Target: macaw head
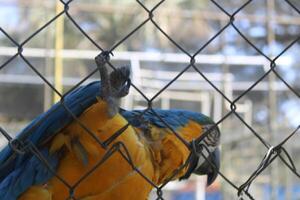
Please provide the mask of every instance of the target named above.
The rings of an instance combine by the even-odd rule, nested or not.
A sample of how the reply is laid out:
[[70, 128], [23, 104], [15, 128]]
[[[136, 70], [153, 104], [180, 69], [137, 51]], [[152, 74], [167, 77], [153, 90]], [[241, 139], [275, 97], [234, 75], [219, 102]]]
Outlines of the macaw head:
[[[145, 141], [149, 144], [157, 172], [157, 183], [162, 184], [171, 179], [187, 179], [191, 174], [202, 175], [207, 175], [207, 184], [209, 185], [216, 179], [220, 165], [220, 154], [219, 147], [220, 133], [218, 128], [210, 118], [200, 113], [183, 110], [167, 110], [153, 109], [155, 110], [145, 112], [142, 117], [142, 122], [139, 120], [128, 120], [135, 127], [142, 129], [141, 134], [146, 137]], [[132, 112], [123, 112], [124, 118], [133, 119], [125, 116], [134, 115], [138, 115], [142, 111], [134, 111]], [[145, 122], [149, 123], [145, 126]]]
[[206, 125], [202, 125], [203, 129], [201, 135], [197, 139], [193, 139], [190, 143], [191, 148], [191, 152], [187, 161], [189, 162], [188, 168], [186, 172], [180, 179], [180, 180], [189, 178], [190, 174], [203, 175], [207, 175], [207, 186], [211, 185], [218, 176], [218, 172], [220, 168], [220, 151], [219, 147], [220, 133], [219, 128], [212, 124], [208, 124]]

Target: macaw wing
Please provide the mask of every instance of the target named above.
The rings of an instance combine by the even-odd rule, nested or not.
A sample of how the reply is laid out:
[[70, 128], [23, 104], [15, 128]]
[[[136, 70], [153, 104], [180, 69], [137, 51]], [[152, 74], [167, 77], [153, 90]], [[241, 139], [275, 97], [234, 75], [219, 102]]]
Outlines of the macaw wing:
[[[44, 164], [35, 156], [33, 156], [31, 152], [27, 152], [24, 154], [19, 154], [15, 152], [7, 145], [0, 153], [0, 196], [3, 197], [7, 196], [14, 199], [31, 185], [43, 183], [53, 176], [53, 175]], [[42, 114], [35, 119], [24, 129], [18, 134], [17, 139], [24, 141], [28, 141], [38, 147], [40, 152], [55, 170], [58, 163], [58, 155], [49, 155], [48, 149], [41, 147], [40, 144], [44, 141], [51, 137], [73, 121], [73, 117], [60, 102], [54, 105], [46, 112]], [[64, 98], [64, 104], [75, 116], [79, 116], [85, 110], [97, 101], [96, 96], [100, 96], [100, 82], [96, 81], [82, 87], [77, 88]]]
[[184, 126], [191, 120], [203, 125], [209, 125], [214, 124], [214, 123], [211, 118], [208, 117], [200, 113], [184, 110], [177, 109], [167, 110], [156, 109], [154, 110], [155, 114], [150, 110], [147, 111], [140, 116], [143, 111], [139, 110], [129, 111], [121, 109], [120, 112], [121, 114], [132, 126], [137, 127], [141, 127], [146, 123], [144, 122], [148, 122], [160, 128], [167, 128], [168, 126], [175, 130], [180, 127]]

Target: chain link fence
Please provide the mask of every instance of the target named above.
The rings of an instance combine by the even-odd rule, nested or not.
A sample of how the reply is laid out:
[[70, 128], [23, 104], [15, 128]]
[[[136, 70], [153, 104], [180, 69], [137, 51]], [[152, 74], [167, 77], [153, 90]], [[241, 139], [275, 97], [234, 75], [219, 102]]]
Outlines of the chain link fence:
[[[71, 185], [62, 178], [57, 175], [52, 167], [43, 156], [36, 146], [27, 141], [25, 135], [23, 139], [15, 139], [2, 127], [0, 127], [1, 134], [7, 139], [12, 150], [20, 154], [27, 152], [34, 154], [70, 191], [69, 199], [76, 199], [74, 192], [79, 184], [101, 164], [116, 152], [120, 153], [133, 169], [151, 185], [153, 186], [156, 191], [157, 199], [164, 199], [163, 190], [168, 181], [161, 185], [156, 185], [137, 168], [133, 163], [127, 147], [121, 142], [114, 143], [111, 147], [107, 146], [128, 127], [124, 127], [107, 140], [103, 141], [98, 140], [94, 133], [81, 123], [74, 113], [69, 110], [64, 101], [65, 96], [78, 87], [84, 82], [99, 71], [97, 67], [87, 76], [79, 82], [65, 94], [61, 94], [42, 73], [37, 70], [36, 66], [29, 61], [23, 54], [23, 48], [28, 43], [43, 30], [53, 23], [60, 17], [65, 17], [82, 33], [82, 37], [86, 37], [100, 52], [113, 56], [114, 50], [131, 37], [139, 30], [147, 24], [151, 24], [174, 45], [184, 54], [189, 57], [190, 61], [188, 65], [171, 81], [157, 92], [155, 95], [149, 98], [137, 87], [131, 82], [132, 87], [144, 98], [148, 105], [147, 109], [143, 112], [151, 111], [184, 143], [192, 151], [192, 146], [172, 130], [169, 125], [154, 112], [152, 108], [152, 102], [155, 100], [189, 69], [193, 69], [217, 92], [221, 95], [224, 100], [230, 104], [230, 110], [220, 119], [215, 124], [214, 128], [224, 121], [230, 116], [234, 116], [242, 122], [251, 132], [255, 138], [265, 146], [265, 155], [257, 167], [250, 176], [243, 184], [239, 185], [234, 184], [227, 176], [220, 171], [217, 173], [231, 186], [236, 190], [236, 197], [240, 199], [254, 199], [249, 190], [250, 187], [254, 180], [266, 170], [274, 160], [281, 160], [290, 171], [296, 176], [300, 178], [300, 175], [289, 153], [284, 146], [288, 140], [292, 140], [293, 136], [298, 132], [300, 125], [278, 144], [272, 144], [265, 139], [250, 125], [249, 125], [237, 111], [237, 103], [266, 77], [275, 75], [289, 90], [299, 98], [299, 92], [290, 85], [277, 71], [277, 66], [276, 61], [289, 49], [296, 43], [299, 42], [300, 35], [289, 44], [277, 55], [273, 57], [268, 56], [245, 36], [243, 32], [235, 25], [235, 16], [253, 2], [252, 0], [247, 1], [232, 13], [224, 9], [221, 4], [214, 0], [209, 1], [213, 4], [223, 13], [228, 17], [228, 20], [222, 28], [194, 53], [190, 53], [162, 29], [160, 24], [155, 21], [154, 16], [158, 12], [160, 7], [164, 2], [163, 0], [159, 2], [151, 8], [147, 7], [142, 1], [137, 0], [136, 2], [148, 16], [148, 17], [121, 39], [109, 48], [104, 48], [89, 36], [84, 30], [76, 21], [69, 12], [69, 8], [72, 6], [73, 0], [65, 1], [61, 0], [60, 3], [64, 6], [63, 10], [37, 30], [22, 42], [17, 42], [7, 31], [0, 27], [0, 31], [16, 46], [16, 53], [3, 63], [1, 63], [0, 70], [4, 69], [11, 62], [18, 57], [22, 59], [30, 69], [32, 69], [39, 78], [61, 98], [60, 103], [79, 125], [95, 138], [101, 147], [105, 150], [105, 154], [97, 166], [80, 179], [75, 185]], [[246, 90], [233, 100], [228, 97], [211, 81], [206, 77], [204, 73], [195, 66], [197, 62], [196, 57], [198, 55], [223, 32], [231, 26], [240, 37], [250, 45], [255, 51], [269, 62], [269, 69], [256, 81]], [[300, 11], [290, 0], [283, 0], [281, 4], [287, 4], [300, 15]], [[113, 69], [118, 68], [107, 59], [104, 62]], [[205, 137], [211, 130], [207, 130], [203, 135]], [[203, 137], [197, 139], [197, 142], [201, 141]], [[179, 170], [172, 175], [175, 177]], [[39, 125], [38, 122], [32, 129]], [[203, 152], [197, 152], [203, 156]], [[179, 168], [185, 167], [186, 163]], [[30, 134], [30, 129], [26, 134]]]

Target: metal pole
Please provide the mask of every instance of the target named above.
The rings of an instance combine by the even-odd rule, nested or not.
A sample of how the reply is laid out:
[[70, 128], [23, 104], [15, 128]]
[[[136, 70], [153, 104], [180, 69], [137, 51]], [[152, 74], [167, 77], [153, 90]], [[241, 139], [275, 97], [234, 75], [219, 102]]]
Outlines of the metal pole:
[[206, 182], [206, 176], [202, 176], [198, 177], [197, 175], [196, 180], [196, 193], [195, 191], [196, 200], [205, 200], [205, 196]]
[[[56, 27], [55, 34], [55, 60], [54, 79], [54, 86], [58, 92], [62, 93], [63, 89], [62, 79], [63, 77], [63, 65], [62, 52], [64, 40], [63, 36], [64, 28], [64, 17], [62, 16], [58, 17], [55, 22]], [[56, 14], [59, 14], [65, 8], [63, 7], [64, 5], [58, 0], [56, 2]], [[54, 93], [54, 100], [53, 98], [54, 103], [60, 100], [60, 98], [58, 94]]]
[[[45, 57], [45, 73], [46, 77], [52, 76], [50, 75], [53, 74], [52, 70], [53, 63], [51, 58], [49, 54], [50, 50], [51, 48], [52, 50], [53, 38], [51, 35], [52, 35], [50, 31], [47, 31], [45, 35], [45, 48], [46, 50], [44, 55]], [[52, 103], [52, 91], [48, 85], [44, 84], [44, 111], [48, 110], [50, 107]], [[45, 7], [44, 11], [46, 14], [46, 19], [48, 16], [48, 9], [46, 8]]]
[[[270, 73], [268, 77], [269, 93], [268, 103], [269, 105], [269, 119], [268, 128], [270, 135], [270, 142], [273, 146], [277, 144], [276, 138], [277, 130], [276, 117], [277, 119], [277, 106], [276, 83], [276, 78], [274, 73]], [[275, 7], [274, 0], [268, 0], [267, 3], [267, 39], [268, 45], [270, 48], [269, 55], [270, 57], [274, 56], [274, 46], [275, 37], [273, 29], [274, 17]], [[279, 187], [278, 176], [279, 175], [278, 170], [279, 165], [278, 160], [275, 160], [270, 167], [271, 171], [270, 173], [271, 177], [270, 176], [271, 192], [271, 199], [274, 200], [278, 199], [277, 191]]]

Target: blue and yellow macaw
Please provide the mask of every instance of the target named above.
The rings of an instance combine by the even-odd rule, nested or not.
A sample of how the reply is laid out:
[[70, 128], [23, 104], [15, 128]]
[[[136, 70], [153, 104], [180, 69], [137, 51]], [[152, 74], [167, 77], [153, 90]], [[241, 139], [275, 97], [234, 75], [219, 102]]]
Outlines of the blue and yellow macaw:
[[[183, 110], [165, 110], [155, 109], [144, 112], [139, 110], [129, 111], [118, 108], [118, 99], [126, 95], [129, 89], [129, 70], [125, 67], [117, 69], [108, 76], [106, 69], [100, 64], [99, 57], [96, 57], [96, 64], [101, 67], [101, 82], [93, 82], [85, 86], [77, 88], [64, 97], [62, 101], [54, 105], [46, 112], [42, 114], [34, 120], [7, 146], [0, 152], [0, 198], [7, 200], [62, 200], [72, 197], [83, 200], [130, 200], [134, 199], [141, 200], [147, 199], [150, 192], [153, 188], [149, 181], [157, 185], [163, 184], [170, 179], [174, 180], [187, 178], [193, 173], [203, 175], [208, 174], [208, 185], [212, 183], [217, 176], [220, 156], [218, 147], [220, 135], [218, 128], [214, 128], [201, 142], [210, 151], [205, 160], [201, 155], [192, 154], [189, 148], [175, 135], [177, 134], [188, 143], [199, 137], [208, 129], [215, 125], [209, 117], [199, 113]], [[188, 160], [188, 164], [181, 168]], [[176, 175], [172, 176], [176, 170]]]

